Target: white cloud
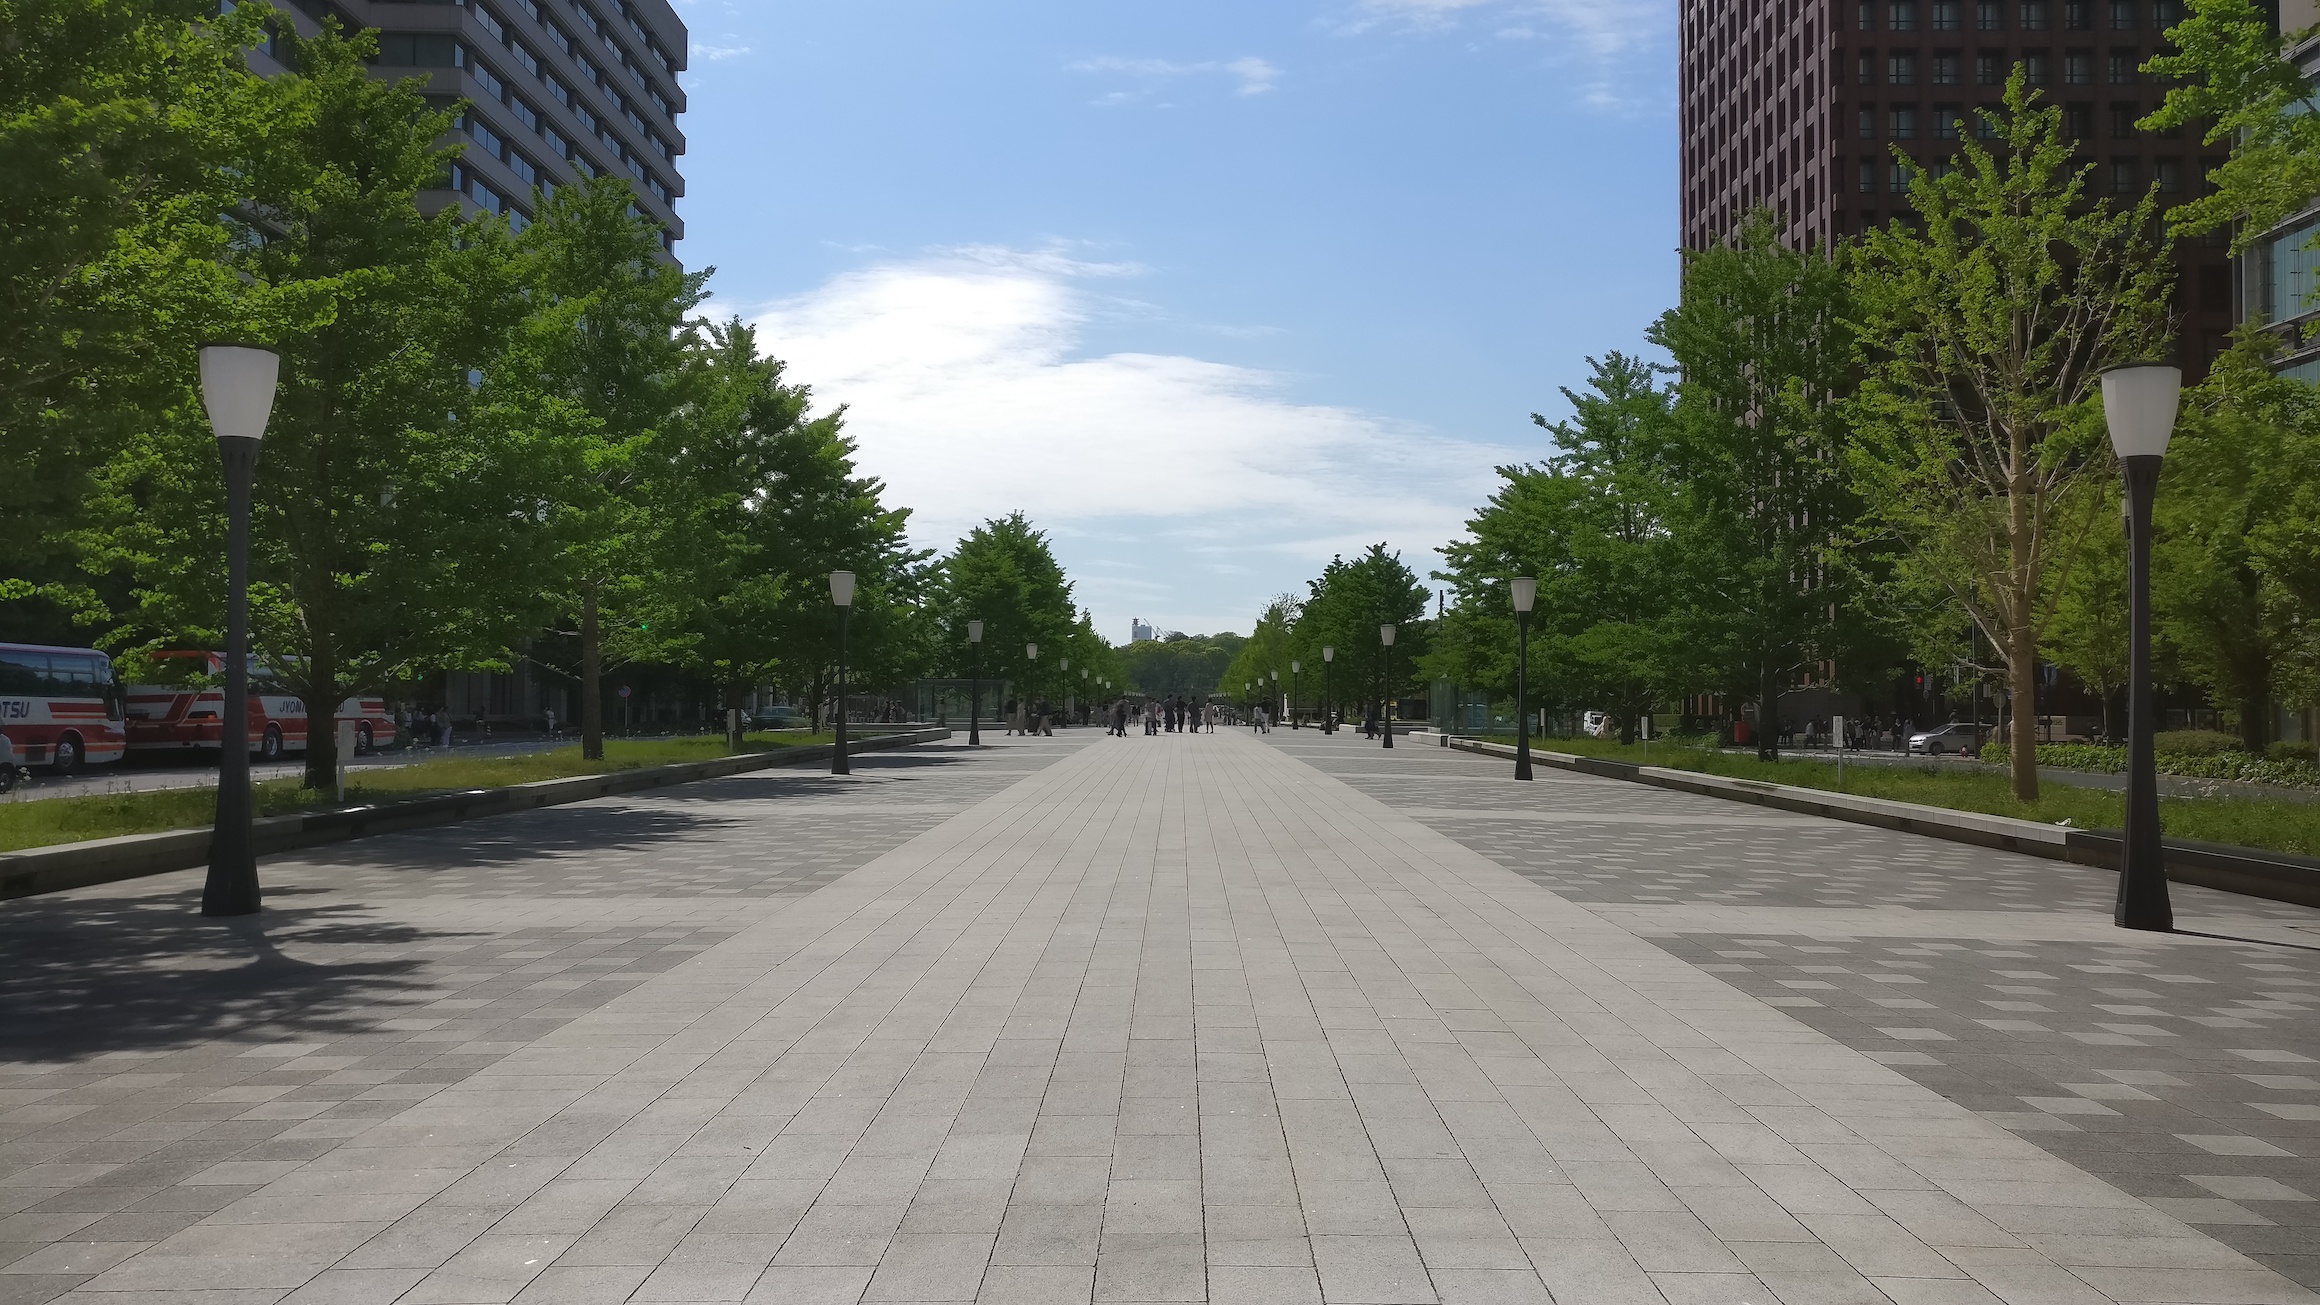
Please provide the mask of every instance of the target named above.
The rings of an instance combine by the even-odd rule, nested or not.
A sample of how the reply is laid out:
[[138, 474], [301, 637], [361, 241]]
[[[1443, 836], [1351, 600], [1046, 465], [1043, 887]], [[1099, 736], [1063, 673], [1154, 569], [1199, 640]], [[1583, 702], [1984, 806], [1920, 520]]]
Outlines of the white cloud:
[[1247, 623], [1264, 596], [1317, 571], [1330, 554], [1391, 538], [1421, 571], [1491, 489], [1494, 465], [1522, 456], [1506, 448], [1454, 440], [1350, 408], [1290, 401], [1273, 373], [1184, 355], [1141, 352], [1082, 355], [1085, 328], [1108, 308], [1084, 280], [1131, 275], [1132, 265], [1078, 261], [1059, 248], [1023, 252], [980, 247], [863, 267], [760, 315], [762, 346], [788, 363], [790, 377], [813, 385], [819, 408], [843, 403], [866, 470], [887, 480], [890, 502], [914, 508], [914, 535], [922, 546], [945, 547], [978, 521], [1019, 508], [1056, 535], [1100, 620], [1124, 626], [1127, 614], [1173, 611], [1168, 621], [1188, 629]]
[[1140, 91], [1112, 91], [1095, 102], [1101, 104], [1125, 103], [1144, 97], [1154, 85], [1179, 78], [1221, 74], [1238, 80], [1236, 93], [1243, 96], [1260, 95], [1275, 89], [1282, 71], [1262, 57], [1246, 56], [1230, 60], [1178, 63], [1161, 59], [1106, 56], [1082, 60], [1069, 65], [1072, 71], [1127, 76], [1148, 84]]
[[1536, 41], [1544, 45], [1547, 64], [1572, 80], [1573, 87], [1588, 107], [1602, 111], [1632, 111], [1654, 102], [1661, 79], [1641, 71], [1648, 60], [1662, 58], [1675, 30], [1674, 0], [1355, 0], [1354, 15], [1339, 28], [1349, 35], [1381, 29], [1423, 31], [1463, 29], [1470, 24], [1487, 26], [1490, 36], [1500, 41]]
[[690, 53], [698, 58], [714, 62], [747, 55], [752, 52], [750, 47], [738, 45], [721, 45], [710, 43], [698, 43], [690, 46]]

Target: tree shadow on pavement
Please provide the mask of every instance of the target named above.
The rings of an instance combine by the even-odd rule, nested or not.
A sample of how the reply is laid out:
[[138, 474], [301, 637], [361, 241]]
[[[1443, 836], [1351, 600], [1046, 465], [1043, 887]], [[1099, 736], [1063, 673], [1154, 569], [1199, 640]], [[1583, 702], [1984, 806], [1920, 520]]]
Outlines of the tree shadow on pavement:
[[[199, 890], [115, 900], [31, 899], [10, 903], [0, 925], [0, 1058], [25, 1061], [72, 1060], [115, 1051], [160, 1051], [239, 1034], [272, 1039], [346, 1037], [376, 1027], [382, 1006], [408, 1003], [412, 974], [425, 962], [413, 955], [379, 959], [372, 948], [405, 947], [455, 934], [363, 919], [355, 906], [297, 906], [297, 890], [273, 889], [265, 912], [220, 920], [199, 915]], [[364, 948], [367, 956], [341, 964], [297, 959], [282, 948], [310, 951], [335, 946]]]
[[308, 852], [299, 858], [318, 865], [349, 864], [365, 869], [428, 872], [458, 871], [569, 857], [641, 850], [655, 844], [708, 833], [732, 822], [663, 806], [603, 804], [623, 799], [608, 800], [502, 814], [456, 824], [369, 837], [333, 849]]

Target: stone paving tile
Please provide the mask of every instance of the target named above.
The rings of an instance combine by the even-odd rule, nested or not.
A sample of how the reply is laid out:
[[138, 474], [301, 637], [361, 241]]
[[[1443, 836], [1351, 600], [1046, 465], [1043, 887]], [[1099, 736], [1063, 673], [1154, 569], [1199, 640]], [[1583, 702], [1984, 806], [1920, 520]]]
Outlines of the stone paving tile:
[[[2114, 879], [2089, 869], [1560, 772], [1527, 786], [1504, 779], [1505, 765], [1439, 749], [1345, 751], [1291, 742], [1294, 753], [1573, 901], [1647, 908], [1615, 914], [1670, 952], [2110, 1183], [2299, 1282], [2320, 1287], [2320, 950], [2080, 929], [2086, 940], [2042, 936], [2034, 921], [2015, 939], [1943, 934], [1943, 913], [2003, 911], [2106, 921]], [[2320, 912], [2174, 885], [2185, 927], [2245, 933], [2256, 921], [2320, 931]], [[1681, 928], [1653, 929], [1652, 903], [1747, 909], [1752, 928], [1734, 931], [1710, 909], [1685, 913]], [[1846, 933], [1867, 907], [1881, 925], [1873, 936]], [[1729, 814], [1740, 826], [1724, 832], [1703, 826]]]
[[[0, 940], [40, 944], [16, 1005], [53, 988], [58, 1012], [14, 1043], [0, 1089], [0, 1237], [0, 1288], [25, 1300], [386, 1301], [1446, 1301], [2189, 1300], [2320, 1301], [2247, 1257], [1993, 1120], [1812, 1027], [1783, 985], [1762, 997], [1654, 943], [1677, 901], [1583, 908], [1282, 752], [1317, 751], [1284, 731], [1273, 750], [1240, 735], [1111, 740], [1085, 735], [885, 758], [851, 783], [788, 775], [777, 789], [729, 781], [388, 840], [265, 868], [281, 909], [237, 926], [188, 922], [187, 885], [154, 882], [73, 893], [0, 918]], [[2204, 1198], [2241, 1207], [2274, 1195], [2220, 1157]]]

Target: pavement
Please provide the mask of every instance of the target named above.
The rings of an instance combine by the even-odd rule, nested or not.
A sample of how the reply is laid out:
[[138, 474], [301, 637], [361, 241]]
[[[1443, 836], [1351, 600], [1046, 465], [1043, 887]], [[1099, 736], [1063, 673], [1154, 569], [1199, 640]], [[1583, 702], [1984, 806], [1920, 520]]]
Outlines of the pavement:
[[2183, 936], [2112, 931], [2100, 872], [1572, 774], [1517, 785], [1492, 758], [1280, 730], [1114, 740], [1087, 732], [862, 757], [850, 778], [767, 772], [361, 842], [264, 863], [268, 912], [235, 922], [201, 920], [195, 873], [9, 902], [0, 924], [0, 1302], [1344, 1302], [2318, 1302], [2320, 915], [2179, 887]]

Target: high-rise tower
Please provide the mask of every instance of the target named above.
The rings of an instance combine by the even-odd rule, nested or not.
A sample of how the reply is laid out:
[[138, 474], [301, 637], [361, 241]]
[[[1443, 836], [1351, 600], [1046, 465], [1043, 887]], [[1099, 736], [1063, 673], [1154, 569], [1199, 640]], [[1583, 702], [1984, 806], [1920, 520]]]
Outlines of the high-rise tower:
[[[1746, 211], [1772, 208], [1797, 242], [1826, 242], [1911, 213], [1895, 146], [1928, 168], [1944, 164], [1979, 127], [1975, 109], [1999, 105], [2010, 70], [2021, 65], [2030, 84], [2063, 110], [2065, 130], [2094, 170], [2093, 192], [2129, 204], [2155, 183], [2163, 205], [2192, 193], [2215, 163], [2191, 131], [2151, 134], [2133, 126], [2162, 99], [2165, 90], [2138, 67], [2163, 47], [2162, 30], [2181, 19], [2181, 0], [1683, 0], [1680, 32], [1682, 241], [1700, 249], [1728, 236]], [[2232, 280], [2223, 238], [2182, 242], [2175, 306], [2182, 318], [2180, 360], [2196, 376], [2225, 342], [2234, 320]]]
[[[529, 221], [532, 189], [562, 184], [581, 173], [626, 175], [636, 193], [637, 208], [664, 228], [664, 246], [672, 249], [684, 230], [674, 204], [685, 188], [678, 162], [685, 149], [678, 121], [685, 99], [676, 77], [686, 66], [689, 33], [668, 0], [457, 0], [424, 4], [389, 0], [290, 0], [286, 11], [302, 32], [313, 34], [324, 17], [335, 17], [345, 29], [372, 28], [379, 38], [378, 76], [392, 78], [426, 76], [431, 101], [466, 100], [472, 105], [458, 126], [466, 147], [444, 190], [423, 192], [422, 205], [461, 204], [471, 210], [510, 213], [517, 222]], [[261, 73], [279, 69], [263, 51], [252, 59]]]

